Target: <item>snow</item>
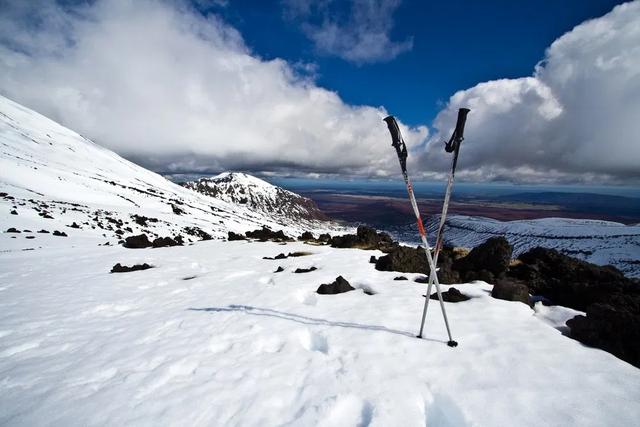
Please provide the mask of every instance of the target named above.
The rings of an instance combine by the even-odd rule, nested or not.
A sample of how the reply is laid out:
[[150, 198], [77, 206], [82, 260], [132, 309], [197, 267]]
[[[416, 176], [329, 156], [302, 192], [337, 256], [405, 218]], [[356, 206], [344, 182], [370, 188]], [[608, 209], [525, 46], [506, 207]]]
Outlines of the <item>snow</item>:
[[[640, 370], [605, 352], [585, 346], [563, 335], [556, 327], [570, 314], [565, 309], [536, 305], [535, 311], [523, 304], [492, 299], [489, 284], [477, 282], [455, 286], [473, 299], [446, 306], [458, 348], [446, 347], [446, 334], [438, 305], [430, 306], [424, 340], [415, 339], [426, 285], [392, 280], [398, 273], [377, 271], [367, 260], [381, 252], [292, 244], [209, 241], [182, 247], [133, 250], [120, 247], [100, 247], [75, 239], [72, 246], [0, 253], [0, 425], [309, 425], [560, 426], [634, 426], [640, 417]], [[317, 285], [332, 281], [341, 274], [358, 290], [338, 295], [317, 295]], [[146, 262], [156, 267], [141, 272], [109, 274], [116, 262], [128, 265]], [[262, 257], [295, 251], [311, 252], [309, 256], [265, 261]], [[318, 271], [294, 275], [294, 268], [316, 266]], [[280, 264], [286, 271], [273, 273]], [[376, 293], [366, 296], [363, 287]]]

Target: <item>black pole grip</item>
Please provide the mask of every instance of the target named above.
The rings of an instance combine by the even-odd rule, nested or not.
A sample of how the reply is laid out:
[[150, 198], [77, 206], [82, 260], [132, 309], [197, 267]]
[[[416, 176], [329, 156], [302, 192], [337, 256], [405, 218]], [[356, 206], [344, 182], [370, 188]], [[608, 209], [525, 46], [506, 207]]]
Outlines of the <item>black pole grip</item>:
[[406, 163], [408, 154], [407, 150], [406, 145], [403, 140], [399, 127], [396, 120], [393, 116], [388, 116], [383, 119], [387, 125], [392, 138], [392, 146], [395, 148], [403, 173], [406, 173]]
[[456, 136], [461, 142], [464, 138], [464, 128], [466, 123], [466, 119], [467, 115], [470, 111], [470, 109], [466, 108], [460, 108], [458, 112], [458, 116], [455, 131]]
[[395, 117], [391, 116], [387, 116], [387, 117], [383, 119], [387, 125], [392, 138], [392, 145], [395, 146], [401, 144], [402, 139], [398, 124], [397, 123]]

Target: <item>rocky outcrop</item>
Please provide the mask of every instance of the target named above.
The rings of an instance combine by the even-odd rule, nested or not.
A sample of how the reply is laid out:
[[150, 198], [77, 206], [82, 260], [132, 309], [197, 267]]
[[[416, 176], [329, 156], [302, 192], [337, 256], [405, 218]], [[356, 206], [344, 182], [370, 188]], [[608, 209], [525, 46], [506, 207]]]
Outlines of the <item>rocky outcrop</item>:
[[399, 245], [386, 233], [382, 232], [378, 232], [373, 228], [363, 225], [358, 226], [356, 234], [350, 234], [332, 237], [330, 241], [330, 246], [337, 248], [354, 248], [368, 250], [380, 250], [384, 252], [390, 252]]
[[[466, 301], [470, 299], [470, 297], [461, 293], [457, 288], [451, 287], [446, 291], [442, 293], [442, 297], [444, 302], [456, 303]], [[430, 299], [434, 300], [438, 300], [437, 292], [430, 295]]]
[[453, 262], [452, 269], [458, 271], [463, 281], [478, 280], [482, 280], [491, 283], [497, 278], [501, 277], [506, 272], [511, 260], [512, 248], [508, 241], [503, 237], [495, 237], [489, 239], [471, 250], [467, 255]]
[[524, 303], [528, 305], [530, 304], [529, 288], [524, 284], [516, 282], [504, 280], [499, 280], [494, 286], [491, 294], [493, 298], [509, 301], [516, 301]]
[[535, 248], [517, 257], [520, 262], [509, 269], [509, 276], [527, 284], [531, 294], [543, 296], [549, 299], [552, 303], [584, 311], [590, 304], [599, 303], [608, 303], [615, 294], [623, 294], [638, 289], [638, 285], [631, 279], [625, 277], [620, 271], [610, 266], [599, 266], [563, 254], [553, 249]]
[[317, 294], [338, 294], [348, 292], [356, 289], [349, 284], [349, 282], [341, 276], [338, 276], [335, 281], [329, 284], [321, 284], [317, 290]]
[[122, 273], [136, 271], [144, 270], [149, 269], [154, 267], [146, 263], [140, 264], [136, 264], [132, 266], [124, 266], [119, 263], [117, 263], [117, 264], [113, 266], [110, 272], [111, 273]]
[[267, 241], [269, 240], [278, 242], [293, 241], [294, 239], [284, 234], [283, 230], [274, 231], [267, 227], [262, 228], [251, 231], [246, 232], [245, 235], [248, 238], [256, 239], [260, 241]]
[[617, 295], [610, 300], [610, 304], [598, 303], [590, 305], [586, 311], [586, 316], [577, 316], [567, 321], [567, 325], [570, 329], [570, 336], [587, 345], [600, 348], [640, 368], [640, 298], [627, 295]]

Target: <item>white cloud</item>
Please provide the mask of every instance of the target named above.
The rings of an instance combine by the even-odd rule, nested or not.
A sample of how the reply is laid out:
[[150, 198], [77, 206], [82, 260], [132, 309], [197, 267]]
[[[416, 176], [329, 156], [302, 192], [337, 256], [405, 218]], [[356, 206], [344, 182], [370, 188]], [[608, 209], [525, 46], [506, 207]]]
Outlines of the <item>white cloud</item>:
[[532, 77], [492, 81], [458, 92], [451, 97], [447, 107], [439, 113], [434, 123], [436, 130], [418, 163], [436, 168], [436, 172], [443, 172], [447, 165], [440, 142], [450, 134], [459, 107], [467, 106], [472, 109], [467, 121], [466, 140], [460, 154], [460, 176], [474, 180], [490, 180], [495, 179], [536, 182], [637, 182], [640, 178], [640, 1], [619, 5], [607, 15], [581, 24], [555, 41], [548, 49], [544, 60], [536, 68]]
[[351, 62], [359, 64], [388, 61], [402, 53], [411, 50], [413, 46], [413, 40], [409, 38], [402, 41], [392, 41], [390, 33], [393, 28], [393, 13], [400, 4], [400, 0], [351, 0], [347, 13], [341, 9], [345, 8], [346, 3], [333, 0], [316, 1], [310, 0], [282, 0], [285, 7], [285, 17], [300, 24], [301, 29], [312, 42], [320, 53], [337, 56]]
[[[142, 0], [103, 0], [87, 5], [70, 7], [48, 2], [12, 2], [0, 12], [0, 92], [59, 121], [128, 157], [157, 170], [172, 172], [214, 171], [224, 169], [287, 170], [383, 176], [398, 170], [382, 118], [387, 114], [383, 108], [346, 105], [336, 93], [315, 86], [314, 82], [297, 73], [283, 60], [264, 61], [251, 53], [238, 32], [213, 15], [204, 17], [185, 3]], [[403, 128], [410, 144], [416, 145], [427, 136], [425, 127], [418, 129]]]

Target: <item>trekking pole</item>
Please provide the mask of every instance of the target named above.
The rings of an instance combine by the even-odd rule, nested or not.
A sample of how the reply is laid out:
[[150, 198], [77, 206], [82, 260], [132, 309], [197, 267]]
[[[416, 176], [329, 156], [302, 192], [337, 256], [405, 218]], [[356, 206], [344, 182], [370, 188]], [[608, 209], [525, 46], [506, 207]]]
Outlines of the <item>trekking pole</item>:
[[[449, 201], [451, 196], [459, 152], [461, 143], [464, 139], [464, 129], [466, 121], [466, 117], [470, 110], [466, 108], [459, 108], [458, 117], [455, 129], [448, 143], [445, 143], [445, 151], [453, 154], [451, 169], [448, 178], [442, 212], [436, 237], [436, 243], [434, 251], [434, 263], [436, 266], [444, 239], [444, 227], [448, 210]], [[431, 271], [429, 278], [419, 335], [422, 335], [431, 293], [431, 289], [435, 279], [435, 273]]]
[[[392, 145], [396, 150], [409, 197], [417, 222], [418, 229], [422, 242], [424, 246], [431, 275], [433, 276], [435, 285], [449, 339], [447, 345], [451, 347], [457, 346], [457, 342], [453, 340], [448, 321], [436, 272], [436, 268], [426, 236], [426, 234], [420, 213], [417, 204], [410, 179], [409, 179], [406, 166], [406, 161], [408, 154], [406, 146], [394, 116], [389, 116], [384, 119], [392, 136]], [[416, 337], [422, 338], [422, 332]]]

